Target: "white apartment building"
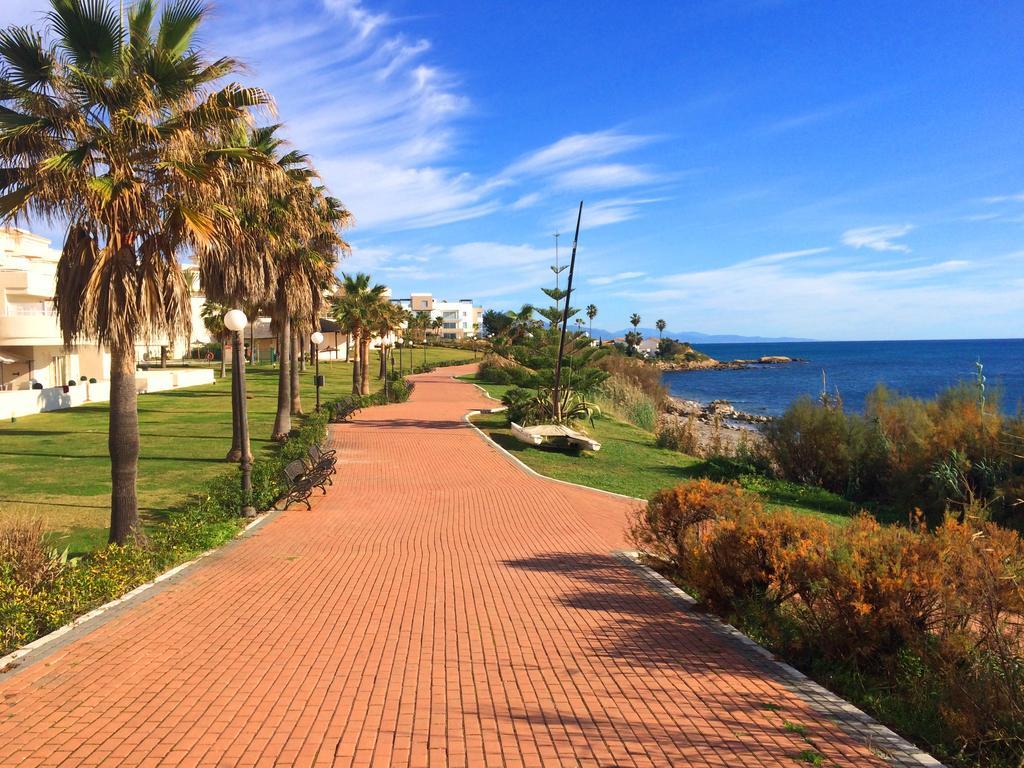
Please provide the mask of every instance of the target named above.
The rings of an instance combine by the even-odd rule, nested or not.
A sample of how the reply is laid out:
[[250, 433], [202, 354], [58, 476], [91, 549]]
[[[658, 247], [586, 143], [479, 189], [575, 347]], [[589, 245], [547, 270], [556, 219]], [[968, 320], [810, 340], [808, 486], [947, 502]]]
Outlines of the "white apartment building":
[[[99, 402], [109, 399], [110, 354], [95, 342], [85, 341], [69, 348], [64, 347], [53, 302], [56, 284], [56, 270], [60, 254], [46, 238], [16, 227], [1, 227], [0, 232], [0, 419], [71, 407], [86, 402]], [[140, 371], [136, 378], [137, 387], [143, 392], [213, 382], [212, 370]], [[137, 346], [138, 361], [159, 359], [159, 342], [156, 347]]]
[[474, 305], [472, 299], [461, 299], [456, 302], [434, 299], [431, 293], [412, 293], [409, 299], [397, 299], [393, 301], [406, 309], [415, 312], [428, 312], [432, 319], [440, 317], [443, 323], [442, 336], [447, 339], [462, 339], [480, 336], [482, 325], [483, 307]]
[[60, 253], [50, 246], [50, 240], [21, 229], [0, 227], [0, 390], [30, 389], [34, 382], [48, 388], [63, 385], [82, 376], [105, 379], [109, 370], [109, 355], [92, 344], [82, 344], [69, 350], [64, 348], [53, 304], [57, 263]]

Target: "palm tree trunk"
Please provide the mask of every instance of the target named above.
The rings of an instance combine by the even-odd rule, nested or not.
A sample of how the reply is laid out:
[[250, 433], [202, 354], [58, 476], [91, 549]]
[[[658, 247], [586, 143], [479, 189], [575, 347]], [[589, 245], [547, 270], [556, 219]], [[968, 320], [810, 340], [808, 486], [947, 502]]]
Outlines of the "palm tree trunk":
[[279, 371], [277, 413], [271, 437], [272, 440], [281, 441], [286, 439], [291, 429], [290, 408], [291, 399], [290, 392], [290, 345], [291, 338], [290, 319], [285, 315], [282, 320], [278, 343]]
[[359, 333], [354, 334], [350, 334], [349, 350], [354, 350], [352, 357], [353, 372], [352, 389], [352, 394], [359, 395], [361, 392], [361, 383], [359, 356]]
[[226, 375], [226, 344], [222, 338], [221, 343], [221, 363], [220, 378], [223, 379]]
[[387, 372], [387, 367], [388, 347], [382, 343], [380, 347], [380, 357], [378, 379], [385, 379]]
[[140, 442], [138, 425], [137, 392], [135, 381], [136, 362], [134, 345], [129, 342], [125, 348], [112, 348], [111, 353], [111, 368], [108, 446], [111, 463], [112, 492], [109, 543], [124, 544], [132, 537], [138, 524], [138, 515], [136, 483]]
[[303, 356], [301, 342], [299, 334], [293, 331], [291, 339], [290, 352], [291, 359], [290, 374], [290, 403], [291, 415], [302, 415], [299, 359]]
[[370, 339], [368, 333], [364, 333], [361, 341], [360, 354], [360, 394], [365, 395], [370, 395], [369, 374], [369, 357]]

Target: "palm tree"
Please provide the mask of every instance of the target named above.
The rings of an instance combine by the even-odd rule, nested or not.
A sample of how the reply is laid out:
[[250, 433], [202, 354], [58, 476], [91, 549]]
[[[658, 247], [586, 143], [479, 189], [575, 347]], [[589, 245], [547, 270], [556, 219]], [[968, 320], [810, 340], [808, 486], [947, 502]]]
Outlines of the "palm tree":
[[589, 328], [588, 333], [592, 338], [592, 333], [593, 329], [592, 327], [594, 318], [598, 315], [598, 307], [594, 304], [589, 304], [586, 308], [585, 313], [589, 320]]
[[639, 325], [641, 321], [641, 318], [639, 314], [633, 313], [630, 318], [630, 322], [632, 326], [636, 329]]
[[658, 319], [655, 324], [656, 327], [659, 333], [659, 341], [663, 340], [662, 339], [662, 335], [667, 325], [666, 321], [663, 319]]
[[[157, 19], [155, 0], [140, 0], [129, 10], [125, 23], [110, 0], [51, 0], [52, 11], [46, 18], [46, 37], [29, 28], [7, 28], [0, 36], [0, 221], [30, 214], [69, 221], [57, 269], [55, 304], [65, 345], [87, 338], [108, 347], [111, 355], [109, 439], [112, 482], [110, 542], [125, 543], [138, 526], [136, 483], [139, 451], [137, 396], [135, 386], [136, 340], [187, 337], [190, 327], [189, 291], [177, 255], [186, 247], [200, 254], [223, 246], [222, 233], [235, 227], [225, 197], [228, 190], [248, 185], [247, 169], [260, 161], [231, 141], [251, 108], [270, 105], [270, 97], [260, 89], [231, 84], [218, 88], [214, 84], [237, 71], [237, 63], [228, 57], [211, 62], [194, 44], [194, 36], [209, 10], [200, 0], [171, 0]], [[245, 163], [228, 163], [228, 157], [245, 158]]]
[[627, 345], [627, 352], [631, 356], [635, 354], [639, 345], [642, 341], [642, 335], [638, 332], [634, 330], [629, 332], [625, 336], [625, 341]]
[[340, 251], [349, 248], [337, 231], [349, 222], [350, 216], [339, 201], [327, 195], [324, 188], [315, 184], [316, 176], [305, 155], [294, 150], [279, 158], [278, 164], [292, 183], [284, 194], [272, 198], [268, 228], [271, 249], [277, 265], [278, 278], [271, 308], [272, 327], [278, 335], [279, 355], [277, 414], [272, 432], [272, 440], [285, 440], [291, 428], [291, 415], [302, 413], [296, 362], [301, 344], [317, 324], [320, 313], [335, 282], [333, 271]]
[[[381, 340], [380, 351], [380, 362], [378, 378], [382, 379], [386, 378], [387, 372], [388, 358], [392, 353], [394, 337], [405, 318], [405, 311], [399, 306], [387, 300], [383, 295], [381, 300], [375, 308], [374, 331]], [[390, 338], [393, 343], [388, 343]]]
[[215, 301], [208, 300], [203, 303], [200, 312], [204, 325], [211, 337], [221, 344], [221, 363], [220, 378], [224, 378], [226, 374], [226, 345], [231, 333], [225, 327], [223, 319], [229, 308]]
[[444, 323], [443, 317], [439, 315], [431, 319], [430, 326], [434, 333], [436, 342], [440, 344]]
[[427, 332], [431, 322], [430, 312], [419, 310], [415, 316], [415, 322], [416, 326], [420, 331], [421, 340], [423, 351], [423, 365], [426, 366], [427, 362]]
[[355, 275], [343, 274], [340, 293], [332, 301], [331, 316], [352, 335], [358, 355], [353, 367], [353, 394], [369, 394], [368, 365], [369, 346], [379, 304], [383, 301], [387, 290], [386, 286], [379, 284], [370, 286], [371, 276], [362, 272]]

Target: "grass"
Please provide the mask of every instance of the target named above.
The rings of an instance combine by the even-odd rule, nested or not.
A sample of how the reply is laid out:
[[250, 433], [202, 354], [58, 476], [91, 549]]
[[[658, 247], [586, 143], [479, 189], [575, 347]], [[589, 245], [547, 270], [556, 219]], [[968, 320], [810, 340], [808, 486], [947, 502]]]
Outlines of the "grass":
[[[108, 405], [98, 404], [25, 417], [0, 425], [0, 520], [22, 517], [39, 517], [51, 532], [54, 545], [76, 556], [105, 544], [109, 519], [110, 468], [107, 447]], [[230, 447], [231, 433], [229, 378], [208, 385], [139, 396], [141, 450], [138, 479], [140, 514], [150, 523], [178, 506], [198, 485], [227, 471], [224, 457]], [[276, 412], [277, 370], [267, 364], [247, 367], [248, 405], [252, 450], [257, 456], [269, 454], [272, 444], [269, 438]], [[325, 402], [351, 393], [352, 365], [344, 362], [321, 362], [321, 373], [327, 379], [320, 398]], [[432, 348], [427, 351], [428, 363], [466, 358], [469, 353], [460, 349]], [[312, 410], [315, 400], [312, 369], [301, 374], [303, 408]], [[382, 386], [371, 368], [371, 389]], [[416, 351], [415, 364], [422, 364], [422, 352]]]
[[[707, 477], [716, 480], [736, 480], [740, 485], [761, 495], [768, 508], [787, 507], [797, 512], [818, 516], [838, 524], [845, 524], [856, 509], [850, 502], [825, 490], [738, 472], [732, 463], [697, 458], [656, 446], [654, 435], [630, 424], [604, 416], [596, 416], [592, 425], [586, 424], [586, 431], [603, 445], [600, 452], [574, 455], [550, 449], [527, 446], [514, 438], [503, 413], [474, 416], [472, 422], [500, 445], [536, 471], [547, 476], [625, 495], [646, 499], [662, 488], [671, 486], [688, 479]], [[460, 377], [484, 388], [492, 397], [498, 399], [511, 387], [478, 381], [472, 376]]]

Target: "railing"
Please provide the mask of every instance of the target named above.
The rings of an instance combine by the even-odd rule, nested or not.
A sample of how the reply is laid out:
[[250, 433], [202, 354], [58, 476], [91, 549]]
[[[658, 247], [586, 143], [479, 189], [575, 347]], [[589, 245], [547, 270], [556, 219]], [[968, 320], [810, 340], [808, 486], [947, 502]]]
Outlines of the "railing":
[[7, 307], [6, 316], [11, 317], [34, 316], [56, 316], [56, 311], [52, 304], [48, 303], [44, 304], [30, 303], [9, 303]]

